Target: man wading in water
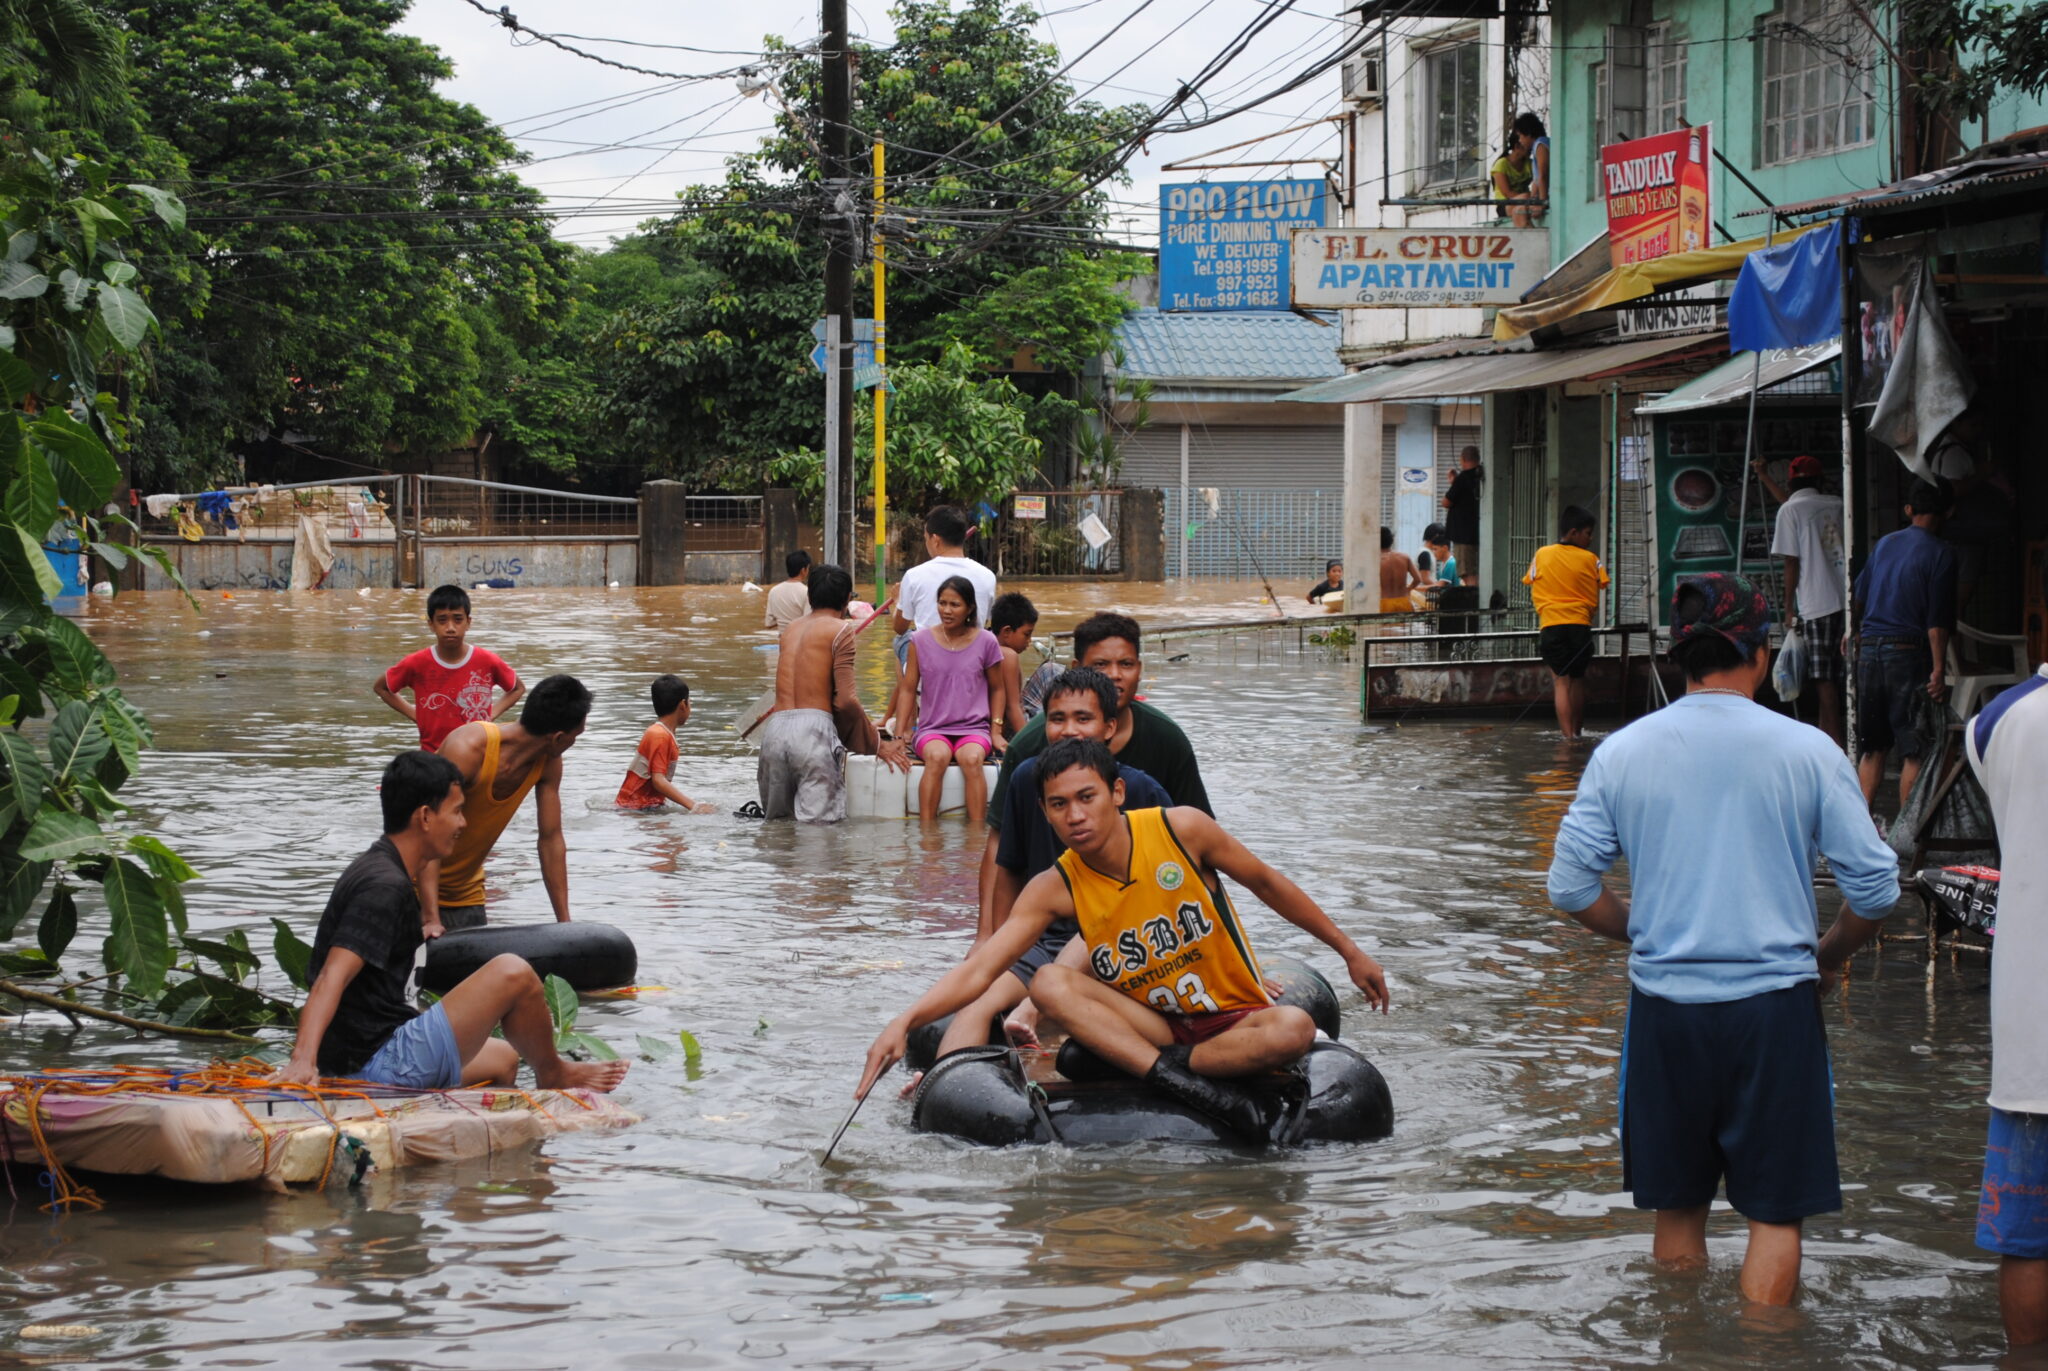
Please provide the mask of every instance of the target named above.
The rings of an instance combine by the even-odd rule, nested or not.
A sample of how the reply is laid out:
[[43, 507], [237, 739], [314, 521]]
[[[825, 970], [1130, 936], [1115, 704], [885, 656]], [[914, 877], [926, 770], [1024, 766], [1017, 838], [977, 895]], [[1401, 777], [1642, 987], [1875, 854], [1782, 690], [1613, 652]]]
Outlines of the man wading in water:
[[445, 931], [481, 926], [486, 923], [484, 861], [530, 791], [535, 793], [540, 864], [543, 882], [558, 922], [570, 921], [566, 842], [561, 827], [562, 756], [583, 732], [591, 702], [590, 692], [574, 677], [556, 674], [539, 682], [528, 696], [516, 725], [472, 721], [449, 734], [438, 752], [457, 767], [465, 796], [466, 826], [448, 856], [430, 861], [422, 874], [421, 901], [425, 937], [435, 938]]
[[969, 1005], [1028, 953], [1058, 918], [1074, 919], [1089, 950], [1088, 971], [1051, 964], [1036, 972], [1031, 993], [1097, 1057], [1216, 1120], [1249, 1142], [1265, 1143], [1271, 1124], [1260, 1101], [1230, 1081], [1293, 1066], [1311, 1048], [1316, 1029], [1304, 1010], [1273, 1003], [1219, 876], [1231, 875], [1277, 913], [1339, 952], [1353, 981], [1376, 1009], [1388, 1005], [1384, 973], [1296, 885], [1245, 849], [1202, 811], [1188, 807], [1119, 812], [1124, 793], [1118, 763], [1098, 740], [1066, 739], [1048, 747], [1039, 760], [1044, 814], [1067, 848], [1054, 867], [1031, 880], [1004, 925], [880, 1034], [871, 1047], [856, 1095], [863, 1097], [882, 1073], [904, 1055], [910, 1031]]

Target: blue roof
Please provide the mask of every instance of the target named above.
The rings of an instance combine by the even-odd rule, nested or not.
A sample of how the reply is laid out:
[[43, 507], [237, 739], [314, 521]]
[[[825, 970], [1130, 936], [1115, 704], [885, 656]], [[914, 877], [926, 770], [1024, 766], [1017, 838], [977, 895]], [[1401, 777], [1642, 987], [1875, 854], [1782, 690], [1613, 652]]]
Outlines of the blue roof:
[[1336, 356], [1341, 334], [1333, 315], [1316, 316], [1328, 320], [1328, 327], [1290, 312], [1223, 313], [1167, 312], [1147, 307], [1127, 316], [1117, 331], [1126, 358], [1118, 371], [1125, 376], [1163, 381], [1302, 382], [1340, 376], [1346, 372]]

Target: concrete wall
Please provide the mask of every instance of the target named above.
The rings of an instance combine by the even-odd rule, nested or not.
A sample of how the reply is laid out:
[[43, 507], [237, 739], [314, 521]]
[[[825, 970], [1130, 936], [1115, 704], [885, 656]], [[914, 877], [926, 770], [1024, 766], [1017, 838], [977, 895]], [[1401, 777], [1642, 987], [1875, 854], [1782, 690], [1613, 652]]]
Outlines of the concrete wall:
[[[737, 584], [749, 580], [762, 580], [762, 554], [754, 552], [689, 552], [684, 555], [683, 581], [687, 584]], [[785, 579], [779, 574], [773, 580]]]
[[[148, 539], [149, 544], [165, 551], [190, 590], [287, 589], [290, 578], [292, 542], [279, 540], [239, 542], [233, 539], [210, 537], [195, 543], [179, 539]], [[394, 546], [390, 541], [337, 541], [334, 545], [335, 561], [327, 584], [335, 589], [383, 588], [395, 585]], [[153, 562], [141, 561], [143, 590], [171, 589], [171, 583]]]
[[637, 583], [638, 539], [628, 537], [542, 543], [529, 541], [424, 542], [421, 547], [420, 584], [428, 586], [450, 583], [466, 586], [495, 579], [510, 580], [518, 587], [604, 586], [614, 582], [628, 586]]

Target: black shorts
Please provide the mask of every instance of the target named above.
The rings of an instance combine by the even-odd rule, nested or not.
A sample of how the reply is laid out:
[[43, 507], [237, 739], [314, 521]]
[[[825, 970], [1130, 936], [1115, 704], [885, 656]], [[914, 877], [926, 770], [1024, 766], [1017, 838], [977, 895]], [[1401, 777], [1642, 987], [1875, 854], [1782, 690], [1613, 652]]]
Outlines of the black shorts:
[[1750, 1220], [1781, 1225], [1842, 1208], [1833, 1124], [1833, 1089], [1816, 984], [1806, 981], [1785, 989], [1727, 1002], [1687, 1005], [1632, 990], [1621, 1065], [1621, 1108], [1624, 1181], [1639, 1209], [1684, 1209], [1710, 1204], [1725, 1176], [1729, 1205]]
[[1845, 666], [1840, 644], [1845, 631], [1846, 612], [1838, 611], [1833, 614], [1803, 621], [1802, 627], [1807, 653], [1807, 680], [1814, 682], [1839, 682], [1844, 678]]
[[1038, 971], [1053, 962], [1071, 939], [1079, 934], [1078, 921], [1057, 918], [1040, 936], [1036, 943], [1010, 968], [1027, 989]]
[[1557, 677], [1584, 678], [1593, 655], [1593, 634], [1590, 626], [1581, 624], [1562, 624], [1541, 628], [1539, 636], [1539, 650], [1542, 659]]
[[1907, 760], [1921, 757], [1932, 737], [1929, 726], [1938, 727], [1931, 697], [1925, 692], [1932, 672], [1932, 656], [1924, 644], [1866, 644], [1859, 650], [1856, 681], [1856, 724], [1859, 749], [1864, 755], [1895, 752]]

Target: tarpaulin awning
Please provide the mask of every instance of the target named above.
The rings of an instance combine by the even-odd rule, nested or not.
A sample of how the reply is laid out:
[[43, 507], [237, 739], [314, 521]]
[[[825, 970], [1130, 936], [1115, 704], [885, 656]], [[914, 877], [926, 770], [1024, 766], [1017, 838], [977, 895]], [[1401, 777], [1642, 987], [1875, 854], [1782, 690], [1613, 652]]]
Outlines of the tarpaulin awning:
[[1494, 392], [1537, 388], [1632, 370], [1672, 353], [1720, 347], [1725, 339], [1720, 332], [1640, 339], [1609, 346], [1508, 352], [1382, 366], [1293, 392], [1282, 398], [1293, 402], [1358, 403], [1474, 396]]
[[1611, 307], [1666, 290], [1705, 281], [1735, 277], [1750, 253], [1770, 245], [1786, 243], [1818, 226], [1800, 229], [1653, 259], [1616, 268], [1584, 287], [1553, 298], [1502, 308], [1496, 316], [1494, 338], [1507, 341], [1587, 312]]
[[1755, 352], [1739, 352], [1725, 362], [1657, 400], [1638, 405], [1635, 411], [1638, 415], [1682, 412], [1745, 400], [1753, 389], [1762, 393], [1774, 386], [1827, 364], [1840, 355], [1841, 343], [1839, 338], [1807, 347], [1765, 350], [1760, 362]]
[[1747, 351], [1795, 348], [1818, 344], [1841, 334], [1843, 313], [1841, 245], [1842, 223], [1836, 221], [1798, 239], [1760, 249], [1745, 260], [1729, 300], [1728, 317], [1731, 347]]

